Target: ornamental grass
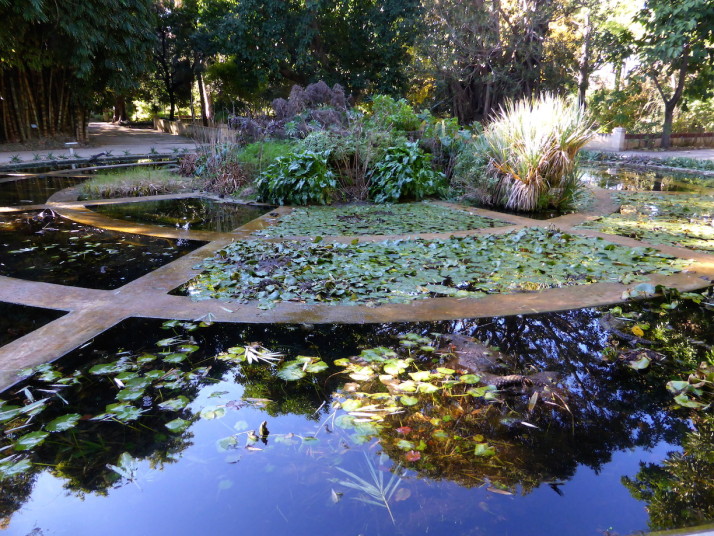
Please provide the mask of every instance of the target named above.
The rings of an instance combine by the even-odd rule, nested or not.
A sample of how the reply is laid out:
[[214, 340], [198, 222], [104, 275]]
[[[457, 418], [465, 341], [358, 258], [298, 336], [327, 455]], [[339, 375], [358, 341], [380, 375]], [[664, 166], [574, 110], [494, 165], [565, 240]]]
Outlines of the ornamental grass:
[[566, 208], [573, 203], [573, 197], [580, 183], [577, 167], [577, 153], [593, 136], [592, 122], [582, 108], [562, 98], [549, 94], [545, 94], [537, 98], [508, 103], [487, 127], [480, 139], [481, 148], [487, 156], [486, 179], [480, 190], [481, 201], [487, 204], [513, 210], [530, 212], [548, 209]]

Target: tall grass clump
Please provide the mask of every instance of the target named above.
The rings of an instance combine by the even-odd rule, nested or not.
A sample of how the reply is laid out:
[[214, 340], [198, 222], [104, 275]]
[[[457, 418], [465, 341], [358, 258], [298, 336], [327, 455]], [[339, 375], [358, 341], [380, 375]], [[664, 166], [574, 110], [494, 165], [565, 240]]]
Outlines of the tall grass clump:
[[195, 186], [192, 179], [182, 177], [169, 170], [143, 167], [134, 167], [100, 173], [80, 185], [80, 199], [92, 199], [132, 197], [178, 193], [192, 190]]
[[506, 104], [486, 128], [476, 145], [486, 156], [486, 166], [477, 188], [477, 195], [482, 203], [512, 210], [532, 212], [548, 209], [564, 209], [573, 204], [574, 196], [580, 185], [577, 163], [577, 153], [594, 135], [591, 121], [581, 107], [563, 98], [548, 94], [536, 98]]

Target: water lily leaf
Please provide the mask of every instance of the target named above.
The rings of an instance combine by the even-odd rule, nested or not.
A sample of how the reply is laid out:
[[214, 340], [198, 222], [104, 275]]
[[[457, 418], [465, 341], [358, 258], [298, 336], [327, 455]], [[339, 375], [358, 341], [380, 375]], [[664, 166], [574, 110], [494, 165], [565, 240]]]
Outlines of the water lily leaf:
[[70, 429], [76, 426], [82, 415], [74, 413], [76, 414], [68, 414], [57, 418], [53, 420], [45, 426], [45, 430], [52, 432], [62, 432]]
[[362, 405], [362, 400], [351, 398], [341, 402], [341, 406], [343, 410], [348, 412], [358, 410]]
[[185, 430], [190, 426], [191, 422], [186, 420], [179, 418], [173, 420], [166, 423], [165, 427], [172, 432], [177, 433], [183, 432]]
[[88, 370], [90, 374], [98, 375], [102, 375], [115, 374], [127, 370], [130, 366], [126, 361], [121, 360], [111, 363], [95, 365]]
[[446, 376], [447, 376], [451, 375], [455, 373], [454, 369], [442, 367], [437, 367], [437, 372]]
[[481, 378], [477, 375], [471, 374], [465, 374], [467, 375], [463, 375], [459, 378], [461, 382], [468, 384], [475, 384], [479, 383]]
[[180, 342], [182, 338], [174, 336], [176, 337], [173, 337], [162, 339], [156, 342], [156, 346], [161, 347], [166, 347], [174, 345]]
[[222, 418], [226, 413], [225, 407], [217, 406], [209, 406], [202, 409], [199, 416], [203, 419], [211, 420], [213, 419]]
[[432, 374], [428, 371], [415, 371], [417, 372], [413, 372], [409, 373], [409, 376], [415, 381], [419, 382], [423, 381], [427, 381], [432, 378]]
[[121, 421], [128, 422], [138, 419], [143, 412], [141, 409], [127, 404], [118, 403], [106, 406], [106, 412]]
[[687, 381], [682, 381], [675, 380], [669, 381], [666, 385], [667, 389], [674, 394], [678, 394], [685, 391], [689, 389], [691, 384]]
[[188, 398], [182, 395], [179, 397], [167, 400], [157, 405], [160, 409], [172, 411], [177, 411], [187, 406], [189, 402]]
[[142, 397], [144, 393], [144, 389], [138, 389], [140, 390], [130, 388], [126, 388], [118, 392], [115, 398], [120, 401], [127, 402], [136, 400]]
[[14, 443], [13, 447], [15, 450], [22, 451], [29, 450], [33, 448], [42, 444], [49, 435], [49, 432], [36, 431], [25, 435], [21, 437]]
[[0, 410], [0, 423], [8, 421], [16, 417], [20, 413], [21, 407], [12, 405], [3, 406]]
[[416, 447], [415, 446], [413, 442], [403, 439], [399, 441], [398, 441], [396, 447], [402, 450], [412, 450]]
[[440, 387], [437, 386], [430, 383], [421, 383], [418, 387], [418, 391], [421, 393], [430, 394], [436, 392], [440, 390]]
[[234, 436], [228, 436], [217, 441], [216, 445], [219, 452], [224, 452], [237, 447], [238, 445], [238, 439]]
[[277, 377], [286, 381], [294, 381], [299, 380], [305, 377], [306, 373], [300, 365], [286, 363], [286, 364], [279, 369], [276, 373]]
[[183, 361], [187, 358], [187, 354], [175, 352], [162, 356], [162, 360], [167, 363], [175, 364], [179, 363]]
[[705, 405], [690, 398], [685, 394], [683, 393], [676, 396], [673, 400], [680, 406], [689, 408], [698, 409], [704, 407]]
[[416, 405], [419, 401], [418, 398], [406, 395], [404, 395], [400, 397], [400, 401], [402, 405], [407, 406], [412, 406]]
[[319, 360], [309, 364], [305, 367], [305, 371], [309, 373], [318, 373], [328, 369], [328, 365], [323, 361]]
[[496, 454], [495, 449], [486, 443], [477, 443], [474, 447], [474, 455], [479, 456], [487, 457], [492, 456]]
[[630, 367], [636, 370], [641, 370], [645, 369], [650, 366], [651, 360], [647, 356], [643, 355], [638, 360], [630, 361], [629, 364]]
[[0, 481], [9, 478], [13, 477], [26, 472], [32, 468], [32, 462], [28, 459], [24, 459], [14, 463], [0, 463]]

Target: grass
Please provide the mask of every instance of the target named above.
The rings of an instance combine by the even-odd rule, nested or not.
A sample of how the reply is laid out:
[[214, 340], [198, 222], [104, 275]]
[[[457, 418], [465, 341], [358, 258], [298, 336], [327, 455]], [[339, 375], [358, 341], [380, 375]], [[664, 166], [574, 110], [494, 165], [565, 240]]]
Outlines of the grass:
[[80, 186], [80, 199], [116, 198], [121, 197], [134, 197], [185, 192], [194, 188], [194, 183], [193, 179], [182, 177], [168, 170], [143, 167], [129, 168], [98, 174]]

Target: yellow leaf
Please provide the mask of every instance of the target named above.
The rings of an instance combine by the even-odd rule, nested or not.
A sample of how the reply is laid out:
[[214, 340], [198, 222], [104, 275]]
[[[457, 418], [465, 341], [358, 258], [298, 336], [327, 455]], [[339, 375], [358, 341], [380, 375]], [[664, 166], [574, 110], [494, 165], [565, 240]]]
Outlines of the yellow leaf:
[[639, 337], [643, 337], [644, 335], [644, 331], [639, 326], [635, 326], [631, 328], [632, 333], [636, 336]]

